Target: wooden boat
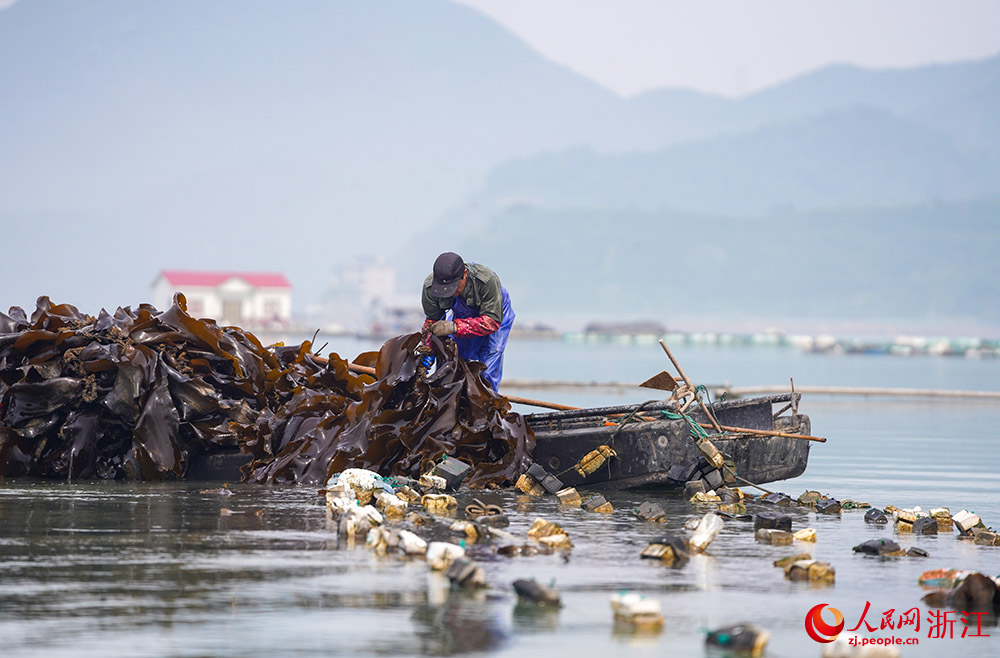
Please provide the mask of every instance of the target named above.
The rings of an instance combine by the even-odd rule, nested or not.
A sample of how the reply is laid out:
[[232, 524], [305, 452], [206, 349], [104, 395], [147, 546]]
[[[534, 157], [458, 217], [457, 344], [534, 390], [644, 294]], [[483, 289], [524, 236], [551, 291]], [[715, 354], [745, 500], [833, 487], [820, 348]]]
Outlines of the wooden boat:
[[[641, 405], [596, 408], [531, 414], [527, 419], [536, 436], [534, 460], [566, 485], [606, 490], [648, 487], [683, 487], [686, 482], [671, 478], [671, 467], [697, 462], [702, 457], [687, 419], [666, 416], [672, 405], [665, 401]], [[745, 433], [715, 433], [708, 429], [710, 441], [725, 456], [729, 469], [722, 469], [728, 482], [738, 484], [727, 470], [752, 483], [760, 484], [797, 477], [806, 470], [811, 441], [793, 437]], [[796, 413], [800, 393], [785, 393], [713, 403], [710, 408], [721, 426], [794, 435], [809, 435], [811, 428], [808, 416]], [[602, 446], [609, 446], [616, 454], [593, 473], [585, 476], [574, 468], [581, 458]], [[709, 420], [701, 410], [690, 415], [694, 421], [707, 424]], [[776, 414], [773, 406], [783, 403], [786, 407]], [[791, 409], [791, 415], [780, 415]]]
[[[608, 490], [653, 487], [684, 487], [685, 481], [670, 478], [671, 467], [699, 461], [701, 455], [688, 421], [682, 418], [670, 418], [662, 412], [671, 410], [672, 402], [658, 401], [639, 405], [617, 406], [531, 414], [526, 419], [537, 437], [533, 460], [568, 486]], [[755, 485], [796, 477], [805, 471], [811, 442], [788, 436], [770, 436], [747, 433], [710, 434], [711, 441], [726, 458], [731, 471]], [[774, 416], [773, 405], [784, 403], [790, 409], [796, 409], [800, 393], [786, 393], [714, 403], [711, 408], [720, 424], [744, 429], [807, 435], [811, 432], [809, 416], [795, 413]], [[192, 463], [187, 476], [196, 480], [239, 480], [239, 468], [247, 458], [233, 450], [204, 454]], [[612, 448], [617, 456], [608, 460], [595, 472], [584, 477], [573, 468], [580, 458], [603, 445]], [[696, 422], [706, 423], [704, 412], [694, 411], [689, 417]], [[729, 484], [739, 484], [727, 472], [723, 469]]]

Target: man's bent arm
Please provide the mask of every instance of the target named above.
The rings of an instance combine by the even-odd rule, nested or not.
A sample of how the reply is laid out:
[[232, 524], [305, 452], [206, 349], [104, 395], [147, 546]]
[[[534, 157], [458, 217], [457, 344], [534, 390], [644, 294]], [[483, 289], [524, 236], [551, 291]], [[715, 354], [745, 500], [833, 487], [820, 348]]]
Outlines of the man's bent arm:
[[494, 319], [486, 315], [482, 315], [474, 318], [458, 318], [454, 320], [456, 327], [456, 335], [464, 335], [485, 336], [496, 332], [499, 328], [499, 323]]

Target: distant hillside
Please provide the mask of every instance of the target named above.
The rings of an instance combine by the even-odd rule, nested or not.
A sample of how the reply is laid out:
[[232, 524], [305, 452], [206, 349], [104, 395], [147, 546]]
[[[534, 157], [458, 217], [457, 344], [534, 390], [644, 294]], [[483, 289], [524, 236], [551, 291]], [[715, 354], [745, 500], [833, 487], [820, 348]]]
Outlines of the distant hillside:
[[455, 245], [462, 254], [493, 266], [511, 292], [516, 307], [537, 316], [567, 313], [593, 318], [652, 319], [675, 325], [678, 317], [752, 318], [783, 317], [909, 318], [974, 317], [1000, 321], [1000, 279], [996, 255], [1000, 250], [1000, 200], [992, 202], [924, 205], [906, 208], [778, 214], [754, 220], [668, 211], [654, 212], [515, 207], [494, 216], [492, 222]]
[[1000, 156], [962, 147], [944, 134], [901, 120], [884, 111], [865, 107], [854, 108], [772, 124], [750, 133], [675, 146], [646, 153], [602, 154], [590, 149], [577, 149], [510, 162], [492, 171], [478, 200], [501, 204], [513, 199], [548, 207], [597, 207], [651, 209], [669, 208], [698, 212], [756, 216], [782, 207], [803, 210], [861, 207], [887, 207], [933, 201], [958, 201], [1000, 195]]

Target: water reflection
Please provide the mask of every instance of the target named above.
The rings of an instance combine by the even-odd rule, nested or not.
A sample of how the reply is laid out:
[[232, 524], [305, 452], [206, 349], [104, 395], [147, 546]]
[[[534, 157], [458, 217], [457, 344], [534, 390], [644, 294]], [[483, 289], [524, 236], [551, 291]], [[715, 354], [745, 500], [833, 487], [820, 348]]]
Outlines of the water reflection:
[[429, 590], [428, 603], [416, 606], [411, 617], [413, 621], [417, 652], [426, 655], [451, 655], [484, 651], [499, 648], [509, 637], [497, 619], [502, 604], [491, 602], [483, 590], [470, 591], [450, 588], [447, 579], [439, 574], [432, 574]]
[[532, 602], [519, 602], [513, 607], [512, 614], [514, 632], [521, 634], [546, 633], [554, 632], [559, 629], [561, 608], [557, 606], [540, 606]]

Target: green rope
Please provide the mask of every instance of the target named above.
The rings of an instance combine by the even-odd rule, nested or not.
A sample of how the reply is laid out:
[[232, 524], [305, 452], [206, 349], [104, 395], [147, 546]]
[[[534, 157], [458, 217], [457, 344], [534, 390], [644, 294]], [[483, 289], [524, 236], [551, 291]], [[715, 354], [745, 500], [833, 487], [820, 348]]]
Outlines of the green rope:
[[708, 433], [688, 415], [684, 413], [675, 413], [664, 410], [660, 412], [672, 420], [686, 420], [689, 426], [691, 435], [696, 439], [708, 438]]

